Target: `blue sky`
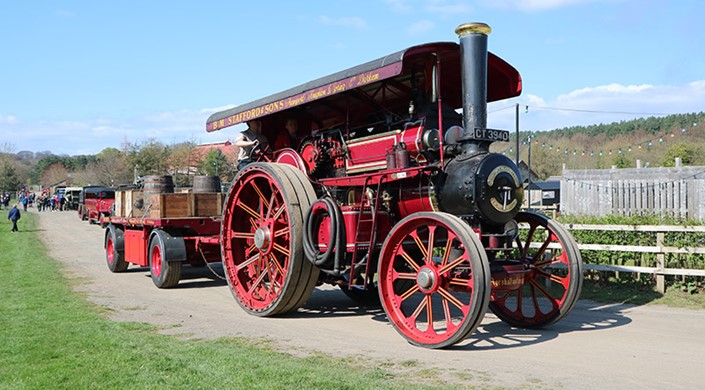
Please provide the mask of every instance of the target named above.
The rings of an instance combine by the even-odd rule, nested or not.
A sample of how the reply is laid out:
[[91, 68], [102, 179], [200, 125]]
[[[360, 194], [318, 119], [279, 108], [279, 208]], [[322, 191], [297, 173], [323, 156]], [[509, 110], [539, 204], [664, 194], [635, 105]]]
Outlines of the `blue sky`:
[[[94, 154], [107, 147], [154, 138], [169, 144], [190, 140], [200, 143], [233, 139], [242, 128], [237, 127], [206, 134], [205, 123], [210, 113], [248, 102], [417, 44], [438, 41], [458, 41], [453, 29], [463, 22], [482, 21], [493, 27], [488, 49], [515, 66], [522, 75], [525, 90], [519, 98], [489, 105], [488, 127], [514, 129], [514, 110], [505, 108], [518, 103], [531, 106], [528, 113], [520, 112], [521, 130], [546, 130], [566, 126], [613, 122], [660, 114], [705, 111], [705, 31], [702, 26], [705, 2], [698, 0], [488, 0], [224, 1], [204, 0], [196, 2], [152, 1], [4, 1], [0, 2], [0, 151], [50, 151], [56, 154]], [[590, 113], [558, 110], [552, 108], [599, 111]]]

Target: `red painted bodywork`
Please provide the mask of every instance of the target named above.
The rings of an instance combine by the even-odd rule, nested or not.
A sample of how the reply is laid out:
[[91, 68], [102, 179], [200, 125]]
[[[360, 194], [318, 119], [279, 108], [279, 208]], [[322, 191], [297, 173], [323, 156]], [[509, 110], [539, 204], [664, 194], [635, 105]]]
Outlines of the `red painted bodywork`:
[[149, 266], [149, 257], [148, 253], [151, 233], [154, 229], [165, 229], [169, 231], [177, 231], [183, 233], [183, 237], [186, 247], [189, 260], [200, 262], [205, 257], [206, 262], [215, 262], [220, 261], [220, 242], [219, 238], [220, 226], [220, 219], [197, 217], [164, 219], [160, 218], [145, 218], [109, 217], [103, 218], [102, 222], [112, 224], [124, 229], [124, 255], [127, 262], [141, 266]]

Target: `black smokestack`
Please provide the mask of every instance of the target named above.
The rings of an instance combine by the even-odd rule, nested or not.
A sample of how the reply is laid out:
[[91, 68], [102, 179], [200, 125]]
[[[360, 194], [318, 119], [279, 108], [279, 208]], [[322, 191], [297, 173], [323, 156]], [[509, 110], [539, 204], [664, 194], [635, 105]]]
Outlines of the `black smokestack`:
[[480, 146], [477, 142], [472, 142], [475, 128], [483, 129], [487, 128], [487, 42], [491, 29], [486, 23], [466, 23], [457, 27], [455, 31], [459, 36], [461, 60], [461, 73], [463, 108], [463, 120], [464, 132], [459, 139], [464, 145], [467, 152]]

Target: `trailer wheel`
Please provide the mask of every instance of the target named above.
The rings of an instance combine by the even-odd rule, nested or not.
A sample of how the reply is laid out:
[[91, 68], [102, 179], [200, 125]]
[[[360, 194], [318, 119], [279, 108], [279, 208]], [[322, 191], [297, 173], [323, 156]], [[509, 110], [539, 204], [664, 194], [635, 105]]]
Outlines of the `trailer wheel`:
[[154, 284], [159, 288], [170, 288], [176, 286], [180, 280], [182, 265], [181, 261], [170, 261], [167, 248], [167, 240], [171, 238], [167, 233], [161, 230], [154, 230], [151, 237], [149, 247], [149, 260], [151, 277]]
[[510, 252], [504, 252], [505, 258], [499, 256], [503, 253], [498, 253], [496, 260], [519, 261], [531, 270], [524, 278], [524, 286], [515, 290], [493, 292], [490, 308], [501, 320], [513, 326], [532, 328], [547, 326], [560, 320], [568, 314], [580, 296], [582, 285], [582, 259], [577, 244], [571, 234], [560, 224], [541, 214], [530, 212], [520, 212], [514, 219], [519, 223], [528, 224], [528, 230], [525, 235], [518, 236], [516, 240], [517, 247]]
[[317, 196], [307, 177], [293, 167], [275, 163], [254, 163], [249, 165], [235, 177], [225, 204], [221, 228], [221, 248], [226, 277], [231, 290], [239, 305], [250, 314], [260, 316], [271, 316], [295, 310], [309, 298], [317, 280], [319, 269], [303, 257], [302, 236], [303, 215]]
[[105, 240], [106, 260], [107, 265], [110, 271], [116, 273], [126, 271], [129, 265], [130, 264], [124, 260], [124, 231], [114, 225], [110, 224], [106, 230]]
[[379, 257], [378, 282], [380, 299], [387, 316], [396, 330], [412, 344], [429, 348], [443, 348], [462, 341], [476, 329], [486, 312], [490, 294], [490, 278], [488, 261], [481, 243], [472, 229], [459, 218], [451, 214], [436, 212], [421, 212], [406, 217], [394, 226], [384, 243]]

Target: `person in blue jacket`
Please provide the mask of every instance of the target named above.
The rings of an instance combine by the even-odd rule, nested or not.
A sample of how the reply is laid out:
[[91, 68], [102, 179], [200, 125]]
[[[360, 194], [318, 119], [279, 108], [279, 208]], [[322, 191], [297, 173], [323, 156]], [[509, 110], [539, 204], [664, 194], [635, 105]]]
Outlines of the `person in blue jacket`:
[[17, 222], [20, 218], [20, 212], [16, 204], [8, 213], [8, 220], [12, 221], [13, 225], [12, 230], [10, 231], [14, 232], [18, 231], [17, 224]]

